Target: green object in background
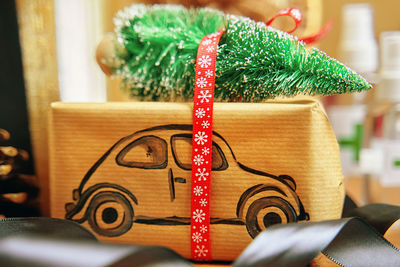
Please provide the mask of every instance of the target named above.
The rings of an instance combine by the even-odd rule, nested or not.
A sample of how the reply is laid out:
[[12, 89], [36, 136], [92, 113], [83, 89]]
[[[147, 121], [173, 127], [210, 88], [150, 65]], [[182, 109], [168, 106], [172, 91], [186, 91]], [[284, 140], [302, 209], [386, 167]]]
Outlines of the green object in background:
[[400, 159], [395, 159], [393, 163], [394, 166], [396, 167], [400, 167]]
[[128, 90], [132, 96], [147, 100], [188, 100], [193, 98], [195, 64], [198, 45], [204, 36], [225, 28], [217, 50], [217, 61], [215, 75], [215, 97], [217, 101], [231, 101], [256, 102], [281, 96], [294, 96], [299, 94], [314, 95], [329, 95], [362, 91], [372, 88], [366, 80], [342, 64], [315, 48], [309, 49], [294, 36], [267, 26], [262, 22], [256, 22], [248, 18], [226, 14], [209, 8], [187, 9], [182, 6], [172, 5], [157, 5], [149, 6], [141, 4], [135, 4], [117, 13], [115, 20], [115, 31], [117, 38], [116, 48], [119, 66], [113, 69], [115, 75], [122, 77], [122, 88]]
[[356, 124], [354, 127], [354, 131], [353, 135], [347, 138], [339, 138], [339, 145], [343, 148], [352, 150], [353, 154], [353, 160], [358, 163], [360, 159], [360, 155], [362, 147], [363, 129], [363, 125], [361, 124]]

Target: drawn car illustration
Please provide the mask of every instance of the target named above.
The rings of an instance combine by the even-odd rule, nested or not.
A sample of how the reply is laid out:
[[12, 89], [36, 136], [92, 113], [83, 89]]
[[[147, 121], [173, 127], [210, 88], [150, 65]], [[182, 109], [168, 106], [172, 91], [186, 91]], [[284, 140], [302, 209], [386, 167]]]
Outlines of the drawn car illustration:
[[[123, 235], [131, 229], [134, 223], [158, 225], [190, 225], [191, 170], [192, 166], [192, 125], [169, 124], [150, 128], [138, 131], [121, 139], [109, 148], [94, 164], [84, 176], [78, 188], [73, 190], [73, 202], [65, 203], [66, 218], [81, 223], [88, 222], [93, 231], [100, 235], [110, 237]], [[249, 234], [253, 238], [264, 229], [274, 224], [310, 220], [296, 192], [296, 184], [293, 178], [287, 175], [277, 176], [245, 166], [238, 161], [228, 143], [221, 135], [214, 131], [212, 139], [212, 155], [211, 224], [245, 225]]]

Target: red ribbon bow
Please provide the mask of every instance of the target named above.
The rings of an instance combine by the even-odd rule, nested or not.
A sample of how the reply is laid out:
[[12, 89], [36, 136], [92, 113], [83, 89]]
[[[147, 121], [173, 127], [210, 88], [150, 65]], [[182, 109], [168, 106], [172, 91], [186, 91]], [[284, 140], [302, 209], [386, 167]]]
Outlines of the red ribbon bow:
[[[294, 28], [286, 32], [290, 33], [294, 32], [299, 26], [301, 24], [302, 20], [302, 15], [299, 9], [293, 8], [286, 8], [288, 9], [283, 9], [278, 12], [278, 13], [265, 23], [268, 27], [269, 26], [279, 17], [284, 16], [288, 16], [292, 18], [294, 20], [295, 24]], [[331, 29], [333, 25], [333, 20], [329, 20], [320, 30], [320, 31], [313, 35], [308, 36], [299, 38], [298, 40], [306, 44], [309, 44], [314, 43], [318, 41], [324, 37]]]

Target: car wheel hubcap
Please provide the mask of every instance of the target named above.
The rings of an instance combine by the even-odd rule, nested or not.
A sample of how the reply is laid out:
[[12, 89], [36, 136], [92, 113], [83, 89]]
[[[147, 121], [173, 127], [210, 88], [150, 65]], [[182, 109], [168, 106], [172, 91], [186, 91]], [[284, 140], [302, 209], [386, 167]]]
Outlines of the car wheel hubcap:
[[104, 209], [102, 213], [102, 218], [105, 223], [108, 224], [114, 223], [117, 220], [118, 216], [118, 212], [113, 208], [109, 207], [109, 208]]
[[280, 224], [282, 223], [282, 219], [281, 218], [277, 213], [272, 212], [267, 214], [266, 214], [263, 219], [264, 226], [267, 228], [268, 227], [275, 224]]

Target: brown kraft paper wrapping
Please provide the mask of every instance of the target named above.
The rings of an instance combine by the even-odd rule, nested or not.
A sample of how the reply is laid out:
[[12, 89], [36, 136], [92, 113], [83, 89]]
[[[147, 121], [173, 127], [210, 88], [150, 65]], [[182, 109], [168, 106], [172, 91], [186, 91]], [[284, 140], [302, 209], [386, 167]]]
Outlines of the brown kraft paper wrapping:
[[[50, 192], [52, 217], [74, 219], [96, 233], [100, 241], [167, 246], [190, 259], [190, 222], [191, 172], [191, 141], [192, 103], [133, 102], [109, 103], [52, 103], [50, 128]], [[214, 103], [213, 170], [211, 177], [211, 240], [212, 256], [214, 260], [234, 260], [251, 241], [252, 237], [271, 223], [293, 221], [318, 221], [340, 218], [344, 195], [343, 178], [341, 172], [338, 145], [328, 120], [319, 103], [311, 99], [263, 103]]]

